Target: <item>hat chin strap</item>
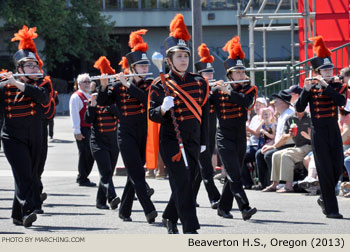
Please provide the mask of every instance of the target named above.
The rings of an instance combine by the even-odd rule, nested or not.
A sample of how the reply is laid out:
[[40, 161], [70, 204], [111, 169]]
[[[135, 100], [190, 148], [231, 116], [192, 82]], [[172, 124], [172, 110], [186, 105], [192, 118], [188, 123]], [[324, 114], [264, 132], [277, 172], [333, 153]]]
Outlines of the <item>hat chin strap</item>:
[[145, 77], [138, 74], [141, 74], [139, 73], [138, 72], [135, 67], [135, 65], [131, 67], [131, 68], [134, 73], [139, 75], [139, 76], [134, 76], [133, 78], [135, 79], [135, 77], [137, 77], [141, 79], [142, 81]]
[[[22, 71], [25, 75], [26, 73], [24, 70], [23, 64], [21, 63], [18, 68], [22, 69]], [[29, 77], [31, 76], [23, 76], [33, 82], [37, 81], [36, 80], [31, 78]]]
[[172, 58], [170, 58], [170, 60], [172, 64], [171, 63], [171, 68], [172, 68], [178, 73], [182, 73], [182, 72], [178, 70], [173, 62]]

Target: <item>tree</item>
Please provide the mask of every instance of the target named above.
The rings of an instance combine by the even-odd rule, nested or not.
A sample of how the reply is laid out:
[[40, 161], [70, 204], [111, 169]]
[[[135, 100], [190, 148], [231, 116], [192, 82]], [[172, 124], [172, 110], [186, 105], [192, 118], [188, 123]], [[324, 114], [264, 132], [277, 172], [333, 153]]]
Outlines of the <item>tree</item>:
[[[30, 27], [37, 27], [37, 32], [40, 38], [45, 41], [45, 46], [41, 54], [44, 60], [44, 68], [50, 73], [62, 67], [63, 63], [67, 63], [71, 61], [80, 62], [85, 62], [92, 65], [96, 58], [106, 53], [107, 48], [112, 48], [116, 50], [118, 46], [116, 42], [110, 38], [109, 34], [111, 33], [114, 23], [110, 21], [110, 17], [102, 16], [100, 11], [99, 1], [93, 0], [35, 0], [31, 1], [23, 0], [9, 0], [3, 1], [0, 10], [0, 15], [7, 21], [2, 29], [8, 31], [17, 32], [24, 24]], [[11, 52], [15, 52], [17, 43], [9, 43], [9, 48]]]

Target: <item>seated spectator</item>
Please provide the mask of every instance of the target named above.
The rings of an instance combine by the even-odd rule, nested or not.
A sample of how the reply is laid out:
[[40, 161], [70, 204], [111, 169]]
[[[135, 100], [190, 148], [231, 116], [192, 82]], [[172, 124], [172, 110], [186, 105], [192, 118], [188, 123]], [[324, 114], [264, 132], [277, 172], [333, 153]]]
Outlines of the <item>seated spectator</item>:
[[309, 192], [314, 195], [318, 194], [320, 189], [319, 184], [318, 178], [315, 161], [313, 154], [311, 150], [305, 157], [303, 161], [304, 167], [307, 169], [308, 173], [306, 177], [302, 181], [298, 181], [298, 186]]
[[274, 118], [274, 112], [269, 108], [265, 108], [261, 110], [261, 122], [258, 128], [256, 133], [260, 134], [259, 135], [258, 142], [258, 149], [262, 148], [265, 144], [267, 145], [272, 144], [276, 134], [276, 126]]
[[270, 178], [272, 162], [272, 157], [273, 153], [279, 150], [290, 147], [294, 146], [292, 140], [286, 141], [282, 138], [284, 131], [284, 126], [287, 119], [294, 111], [290, 107], [291, 96], [286, 90], [282, 90], [277, 94], [272, 95], [275, 99], [274, 105], [276, 110], [280, 116], [277, 121], [276, 133], [273, 144], [265, 144], [261, 149], [257, 151], [256, 156], [256, 160], [258, 171], [258, 175], [260, 184], [254, 188], [259, 190], [263, 189], [270, 184]]
[[[303, 112], [297, 113], [288, 118], [285, 124], [285, 133], [282, 138], [286, 142], [292, 138], [296, 146], [283, 149], [274, 153], [272, 157], [272, 169], [271, 176], [272, 184], [263, 190], [263, 192], [267, 192], [276, 191], [277, 186], [280, 180], [286, 182], [285, 186], [276, 192], [282, 193], [289, 192], [293, 192], [293, 184], [294, 168], [297, 163], [303, 161], [304, 157], [311, 151], [311, 140], [310, 142], [311, 122], [310, 117], [307, 113]], [[297, 133], [293, 132], [292, 126], [297, 125]]]
[[248, 140], [247, 142], [247, 146], [246, 153], [243, 166], [242, 169], [242, 176], [241, 174], [242, 184], [243, 184], [245, 188], [250, 189], [253, 185], [254, 183], [252, 179], [249, 171], [248, 164], [249, 163], [255, 162], [255, 155], [258, 149], [258, 140], [260, 133], [258, 129], [261, 124], [261, 118], [260, 113], [261, 109], [265, 108], [267, 107], [267, 103], [266, 99], [262, 97], [257, 97], [256, 102], [254, 109], [256, 113], [251, 119], [248, 126], [246, 127], [247, 135], [250, 135]]

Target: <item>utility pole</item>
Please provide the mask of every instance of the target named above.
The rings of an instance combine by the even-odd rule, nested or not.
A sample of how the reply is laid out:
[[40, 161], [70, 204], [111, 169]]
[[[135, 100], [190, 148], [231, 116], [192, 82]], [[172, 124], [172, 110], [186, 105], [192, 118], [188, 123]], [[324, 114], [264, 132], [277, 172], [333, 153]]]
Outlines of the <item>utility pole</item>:
[[195, 72], [195, 68], [194, 66], [195, 62], [199, 61], [199, 57], [197, 51], [198, 46], [202, 43], [202, 30], [201, 9], [201, 1], [195, 0], [191, 0], [192, 8], [192, 54], [193, 72]]

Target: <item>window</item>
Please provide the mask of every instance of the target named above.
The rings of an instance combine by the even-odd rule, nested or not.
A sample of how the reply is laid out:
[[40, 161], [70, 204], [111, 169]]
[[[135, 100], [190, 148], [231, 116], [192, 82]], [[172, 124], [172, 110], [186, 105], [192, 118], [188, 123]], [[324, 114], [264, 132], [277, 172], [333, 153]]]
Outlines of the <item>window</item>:
[[131, 8], [138, 9], [139, 5], [139, 0], [123, 0], [123, 8]]

